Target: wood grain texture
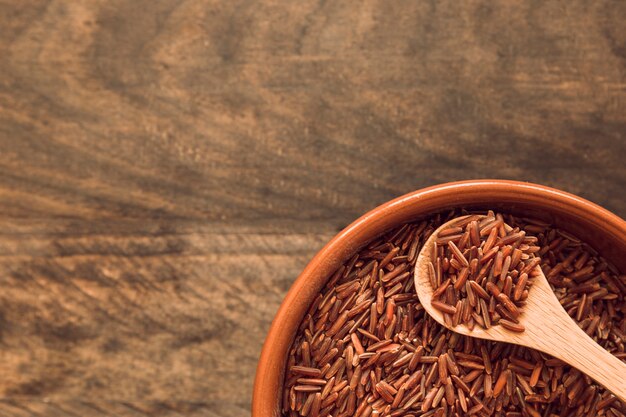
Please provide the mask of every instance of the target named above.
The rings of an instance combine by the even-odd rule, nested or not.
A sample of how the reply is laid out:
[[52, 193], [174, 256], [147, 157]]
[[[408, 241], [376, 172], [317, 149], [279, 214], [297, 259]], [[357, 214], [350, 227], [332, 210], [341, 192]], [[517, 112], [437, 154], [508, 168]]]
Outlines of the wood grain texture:
[[626, 151], [626, 3], [613, 1], [412, 1], [280, 1], [136, 0], [20, 1], [0, 0], [0, 281], [0, 415], [248, 416], [252, 378], [263, 338], [283, 295], [308, 260], [336, 231], [372, 207], [408, 191], [448, 180], [494, 177], [534, 181], [577, 193], [625, 217]]
[[[77, 415], [86, 415], [78, 406], [97, 406], [106, 415], [125, 415], [134, 407], [150, 415], [241, 415], [248, 413], [249, 392], [260, 346], [277, 305], [302, 266], [318, 247], [332, 236], [325, 234], [275, 234], [215, 233], [201, 226], [173, 231], [153, 228], [147, 223], [95, 230], [84, 224], [80, 232], [57, 231], [70, 225], [65, 224], [56, 231], [34, 224], [3, 222], [0, 243], [0, 325], [1, 371], [0, 390], [8, 403], [0, 403], [0, 412], [15, 402], [30, 409], [36, 403], [34, 414], [50, 415], [48, 410], [53, 404]], [[37, 404], [33, 399], [46, 400], [46, 404]]]

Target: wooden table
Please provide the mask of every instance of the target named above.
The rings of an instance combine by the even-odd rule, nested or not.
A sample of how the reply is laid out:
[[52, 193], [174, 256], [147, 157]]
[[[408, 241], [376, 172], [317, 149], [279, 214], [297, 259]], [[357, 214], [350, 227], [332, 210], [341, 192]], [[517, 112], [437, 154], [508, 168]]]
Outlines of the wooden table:
[[432, 184], [458, 179], [494, 177], [528, 180], [572, 191], [626, 217], [626, 2], [605, 1], [421, 1], [386, 2], [142, 0], [0, 1], [0, 416], [248, 416], [255, 365], [267, 329], [287, 289], [310, 258], [336, 232], [364, 212], [393, 197]]

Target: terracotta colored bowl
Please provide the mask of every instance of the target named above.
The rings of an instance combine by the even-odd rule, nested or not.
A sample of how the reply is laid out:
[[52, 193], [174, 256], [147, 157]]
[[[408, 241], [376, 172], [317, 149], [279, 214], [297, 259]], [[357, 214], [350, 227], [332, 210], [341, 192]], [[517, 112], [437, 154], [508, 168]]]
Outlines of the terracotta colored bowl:
[[252, 417], [275, 417], [280, 415], [281, 395], [287, 354], [298, 327], [310, 304], [321, 290], [330, 274], [361, 247], [379, 235], [403, 223], [437, 212], [455, 207], [478, 208], [490, 208], [549, 220], [558, 226], [582, 238], [622, 270], [626, 269], [626, 222], [620, 218], [595, 204], [574, 195], [544, 186], [521, 182], [498, 180], [483, 180], [448, 183], [423, 189], [400, 197], [378, 207], [361, 217], [338, 234], [313, 258], [291, 287], [274, 319], [265, 342], [258, 365], [253, 393]]

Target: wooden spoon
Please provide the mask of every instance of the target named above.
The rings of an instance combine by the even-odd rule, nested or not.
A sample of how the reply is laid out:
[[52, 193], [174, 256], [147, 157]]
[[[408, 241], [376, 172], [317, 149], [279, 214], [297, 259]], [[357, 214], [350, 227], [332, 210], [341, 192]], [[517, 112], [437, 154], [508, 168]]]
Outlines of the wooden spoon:
[[519, 320], [526, 330], [522, 333], [512, 332], [499, 325], [495, 325], [487, 329], [476, 326], [471, 331], [463, 323], [451, 328], [445, 324], [442, 313], [431, 305], [433, 290], [429, 277], [429, 264], [438, 233], [463, 221], [468, 216], [464, 216], [452, 220], [439, 227], [425, 243], [417, 259], [414, 277], [417, 294], [421, 303], [425, 309], [438, 323], [459, 334], [489, 340], [516, 344], [542, 351], [567, 363], [588, 375], [616, 395], [621, 401], [626, 402], [626, 365], [590, 338], [567, 313], [557, 299], [540, 267], [537, 266], [527, 300]]

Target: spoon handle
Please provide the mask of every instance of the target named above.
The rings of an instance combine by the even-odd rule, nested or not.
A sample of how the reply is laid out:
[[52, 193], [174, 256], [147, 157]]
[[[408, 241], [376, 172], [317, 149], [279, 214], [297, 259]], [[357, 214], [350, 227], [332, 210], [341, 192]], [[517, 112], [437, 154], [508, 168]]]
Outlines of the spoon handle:
[[626, 364], [614, 356], [597, 343], [586, 333], [567, 315], [555, 315], [551, 327], [552, 335], [540, 349], [573, 366], [593, 379], [610, 391], [623, 402], [626, 402]]

